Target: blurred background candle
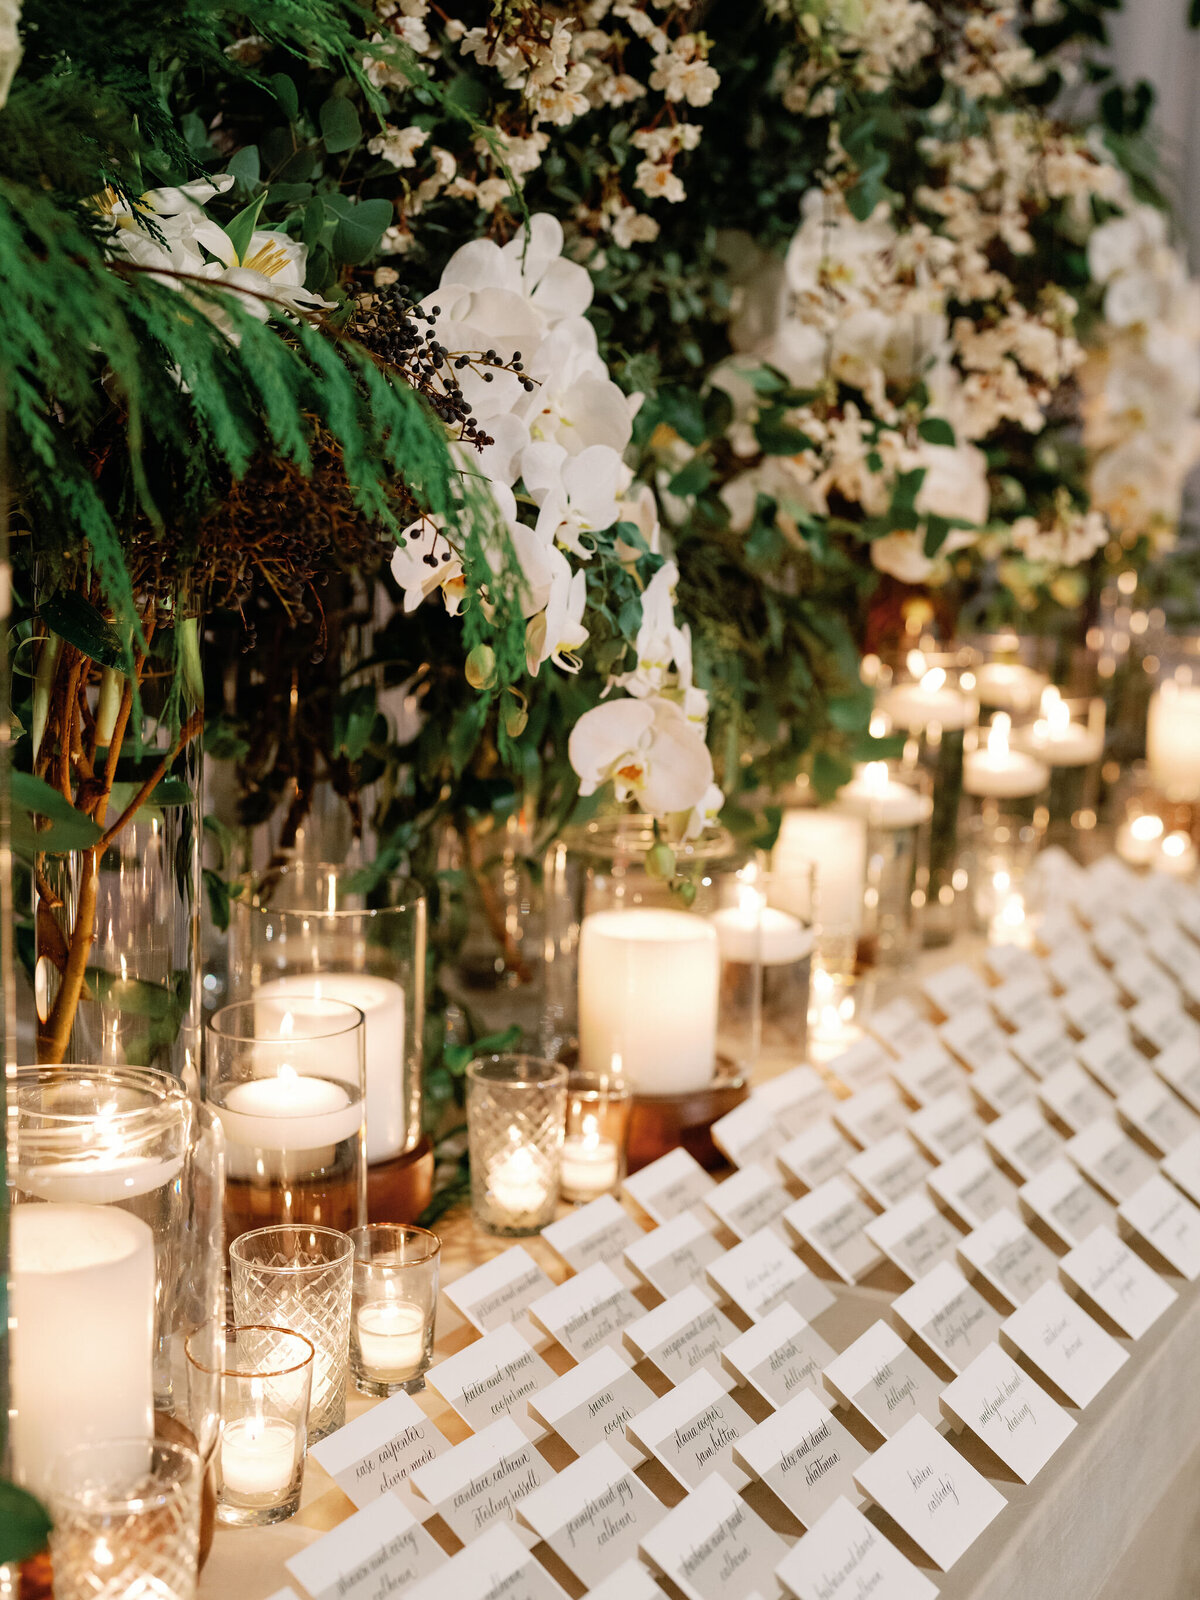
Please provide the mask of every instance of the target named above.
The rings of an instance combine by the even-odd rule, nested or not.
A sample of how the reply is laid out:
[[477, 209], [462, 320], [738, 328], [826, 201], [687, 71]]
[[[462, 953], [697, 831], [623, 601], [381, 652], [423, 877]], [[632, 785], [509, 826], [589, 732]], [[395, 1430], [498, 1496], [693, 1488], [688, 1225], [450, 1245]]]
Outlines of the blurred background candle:
[[[822, 935], [835, 933], [856, 938], [862, 921], [866, 868], [866, 827], [862, 818], [825, 807], [811, 806], [786, 809], [772, 858], [772, 877], [780, 902], [802, 918], [814, 916]], [[810, 905], [808, 867], [817, 864], [817, 907]]]
[[[717, 932], [721, 961], [720, 985], [722, 1026], [734, 1037], [746, 1041], [741, 1054], [752, 1072], [761, 1077], [795, 1064], [804, 1054], [812, 963], [815, 949], [816, 874], [814, 865], [800, 856], [789, 859], [785, 877], [763, 871], [759, 860], [747, 863], [723, 891], [735, 899], [712, 914], [711, 920]], [[789, 906], [770, 903], [776, 898]]]
[[1049, 682], [1047, 675], [1019, 662], [985, 662], [976, 669], [976, 693], [981, 707], [991, 711], [1003, 711], [1013, 717], [1026, 716], [1035, 711]]
[[1174, 801], [1194, 801], [1200, 798], [1200, 686], [1173, 678], [1167, 680], [1154, 693], [1150, 702], [1147, 727], [1147, 759], [1154, 782], [1167, 798]]
[[1011, 718], [1004, 712], [998, 712], [987, 732], [986, 747], [967, 752], [964, 759], [964, 791], [975, 797], [1010, 800], [1040, 796], [1047, 787], [1051, 773], [1046, 764], [1020, 750], [1012, 749], [1010, 742]]
[[944, 732], [966, 729], [977, 721], [979, 703], [951, 674], [946, 666], [930, 664], [928, 656], [915, 649], [907, 656], [906, 663], [912, 681], [895, 684], [877, 696], [876, 706], [887, 718], [893, 728], [916, 734], [934, 725]]
[[857, 954], [860, 965], [902, 968], [916, 958], [921, 940], [921, 925], [929, 887], [929, 826], [933, 813], [930, 776], [918, 767], [897, 765], [894, 772], [884, 760], [858, 766], [853, 780], [839, 791], [835, 808], [865, 823], [865, 885]]
[[1031, 724], [1012, 732], [1012, 746], [1049, 766], [1048, 829], [1050, 841], [1079, 856], [1084, 852], [1083, 838], [1097, 826], [1100, 795], [1101, 767], [1105, 749], [1106, 710], [1103, 698], [1066, 700], [1053, 684], [1042, 692], [1038, 718]]
[[1117, 829], [1114, 846], [1117, 854], [1131, 865], [1150, 866], [1160, 853], [1166, 827], [1161, 816], [1147, 812], [1128, 817]]

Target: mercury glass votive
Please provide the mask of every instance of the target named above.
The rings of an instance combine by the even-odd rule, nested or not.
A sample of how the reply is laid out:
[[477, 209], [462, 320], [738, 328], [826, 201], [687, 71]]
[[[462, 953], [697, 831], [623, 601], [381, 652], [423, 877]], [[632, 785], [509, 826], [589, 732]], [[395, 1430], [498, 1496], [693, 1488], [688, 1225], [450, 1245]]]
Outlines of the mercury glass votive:
[[348, 1235], [329, 1228], [287, 1225], [254, 1230], [242, 1235], [229, 1246], [234, 1314], [239, 1325], [283, 1327], [302, 1334], [315, 1347], [308, 1418], [308, 1443], [319, 1441], [344, 1423], [352, 1300], [353, 1243]]
[[626, 1149], [633, 1093], [623, 1080], [603, 1074], [572, 1072], [569, 1077], [565, 1129], [561, 1163], [561, 1192], [563, 1199], [581, 1205], [615, 1189], [625, 1177]]
[[553, 1219], [559, 1190], [568, 1090], [568, 1070], [559, 1063], [526, 1055], [494, 1055], [471, 1062], [466, 1071], [466, 1098], [473, 1212], [480, 1226], [497, 1235], [516, 1236], [536, 1233]]
[[439, 1273], [440, 1239], [427, 1229], [408, 1224], [376, 1224], [354, 1229], [353, 1305], [351, 1327], [351, 1368], [359, 1392], [384, 1397], [401, 1391], [416, 1392], [425, 1386], [424, 1374], [432, 1358]]

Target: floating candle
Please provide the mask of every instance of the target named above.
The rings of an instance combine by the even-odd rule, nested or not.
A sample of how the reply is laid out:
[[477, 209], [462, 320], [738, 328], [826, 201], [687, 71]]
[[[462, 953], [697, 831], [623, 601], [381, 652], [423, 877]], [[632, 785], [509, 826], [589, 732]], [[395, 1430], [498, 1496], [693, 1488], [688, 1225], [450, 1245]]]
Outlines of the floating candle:
[[1009, 739], [1011, 720], [1005, 712], [998, 712], [989, 728], [986, 749], [968, 752], [964, 759], [963, 784], [965, 792], [974, 796], [1001, 799], [1027, 798], [1038, 795], [1047, 787], [1050, 776], [1049, 768], [1042, 762], [1023, 752], [1011, 749]]

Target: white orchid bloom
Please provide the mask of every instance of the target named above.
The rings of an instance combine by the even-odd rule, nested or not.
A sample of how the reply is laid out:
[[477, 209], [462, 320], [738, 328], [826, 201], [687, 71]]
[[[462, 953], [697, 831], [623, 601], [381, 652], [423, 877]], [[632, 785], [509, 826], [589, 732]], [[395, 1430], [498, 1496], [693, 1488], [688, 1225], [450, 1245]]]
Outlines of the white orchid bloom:
[[660, 817], [687, 811], [702, 803], [714, 779], [711, 756], [698, 729], [686, 719], [679, 705], [660, 697], [603, 702], [584, 714], [571, 732], [568, 758], [580, 779], [580, 794], [586, 797], [611, 780], [618, 800], [636, 799], [647, 813]]
[[564, 238], [562, 226], [556, 217], [544, 212], [531, 216], [527, 232], [517, 235], [504, 246], [501, 253], [517, 271], [521, 289], [544, 316], [551, 328], [564, 319], [581, 317], [591, 303], [594, 289], [590, 273], [581, 265], [562, 258]]
[[554, 441], [574, 455], [594, 444], [604, 444], [622, 453], [630, 441], [635, 405], [611, 379], [597, 349], [595, 329], [582, 318], [571, 318], [553, 330], [525, 365], [536, 387], [524, 395], [515, 409], [528, 424], [532, 439]]
[[693, 807], [684, 830], [684, 840], [690, 840], [697, 838], [710, 826], [716, 823], [724, 804], [725, 797], [723, 792], [715, 783], [710, 785], [699, 803]]
[[[657, 501], [651, 486], [641, 482], [632, 493], [627, 493], [618, 503], [618, 521], [630, 523], [636, 526], [645, 541], [647, 549], [653, 554], [659, 553], [661, 531], [659, 522]], [[618, 558], [624, 562], [635, 562], [643, 552], [618, 539], [615, 548]]]
[[[444, 281], [444, 285], [421, 301], [424, 312], [439, 311], [433, 326], [437, 338], [449, 351], [480, 355], [492, 349], [503, 363], [510, 363], [519, 350], [524, 366], [543, 341], [546, 326], [539, 312], [517, 291], [503, 286]], [[479, 422], [491, 433], [493, 421], [514, 412], [526, 395], [520, 376], [509, 371], [467, 366], [454, 372], [467, 403]], [[456, 253], [455, 260], [473, 246]], [[488, 245], [490, 241], [474, 241], [479, 245]], [[490, 246], [499, 258], [499, 248]]]
[[521, 454], [521, 475], [529, 493], [539, 507], [537, 530], [546, 540], [561, 544], [585, 560], [591, 553], [582, 542], [582, 534], [606, 530], [620, 519], [618, 498], [628, 482], [628, 473], [618, 453], [603, 445], [594, 445], [571, 458], [560, 444], [544, 441], [531, 443]]
[[227, 174], [178, 186], [147, 190], [131, 203], [110, 187], [94, 199], [94, 207], [112, 223], [111, 245], [136, 264], [151, 269], [162, 268], [162, 281], [181, 288], [178, 275], [202, 276], [207, 254], [220, 255], [229, 248], [227, 233], [203, 211], [203, 203], [229, 189], [235, 180]]
[[465, 581], [461, 559], [444, 535], [444, 519], [438, 516], [424, 516], [408, 526], [403, 532], [405, 544], [396, 548], [391, 559], [392, 576], [404, 591], [404, 611], [410, 614], [438, 588], [442, 589], [447, 610], [452, 615], [458, 614], [465, 592]]
[[638, 699], [660, 693], [673, 662], [676, 645], [681, 635], [674, 618], [674, 591], [679, 575], [676, 563], [667, 561], [652, 577], [641, 598], [642, 617], [636, 640], [636, 665], [633, 671], [616, 678], [616, 684]]
[[509, 553], [514, 557], [521, 573], [522, 583], [520, 598], [523, 616], [528, 619], [543, 611], [549, 602], [558, 562], [563, 560], [559, 552], [535, 530], [518, 519], [516, 500], [510, 488], [500, 484], [492, 484], [492, 494], [505, 524], [507, 549], [492, 548], [488, 552], [489, 565], [498, 576], [503, 570]]
[[211, 282], [236, 294], [244, 309], [257, 320], [265, 322], [273, 310], [283, 309], [296, 316], [313, 309], [331, 309], [334, 304], [303, 288], [308, 247], [285, 234], [272, 230], [255, 230], [244, 253], [239, 256], [227, 234], [220, 230], [221, 240], [212, 245], [204, 244], [218, 259], [206, 262], [200, 274]]
[[578, 673], [582, 664], [576, 653], [590, 635], [582, 620], [587, 598], [585, 574], [581, 569], [573, 574], [565, 557], [553, 547], [548, 553], [554, 560], [554, 572], [545, 609], [531, 619], [527, 628], [526, 647], [529, 672], [536, 677], [542, 662], [549, 660], [568, 673]]

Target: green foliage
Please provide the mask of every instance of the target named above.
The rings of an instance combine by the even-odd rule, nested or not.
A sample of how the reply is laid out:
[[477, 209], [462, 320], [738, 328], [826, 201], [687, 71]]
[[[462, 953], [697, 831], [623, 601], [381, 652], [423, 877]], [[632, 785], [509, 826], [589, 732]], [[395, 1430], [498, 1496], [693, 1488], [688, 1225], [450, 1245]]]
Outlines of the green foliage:
[[37, 1554], [46, 1547], [52, 1525], [49, 1515], [39, 1501], [26, 1490], [5, 1479], [0, 1479], [0, 1564], [17, 1563]]

